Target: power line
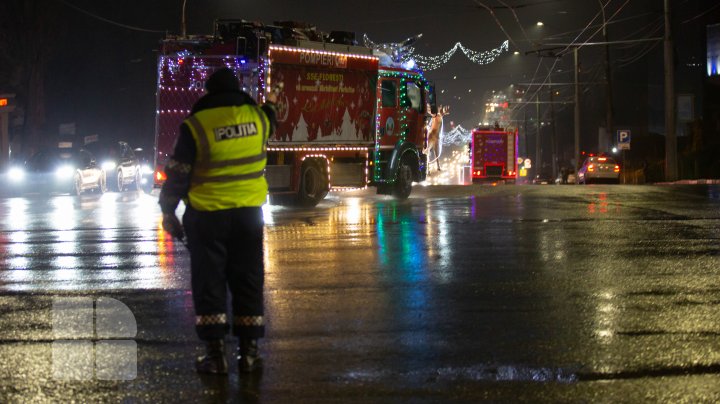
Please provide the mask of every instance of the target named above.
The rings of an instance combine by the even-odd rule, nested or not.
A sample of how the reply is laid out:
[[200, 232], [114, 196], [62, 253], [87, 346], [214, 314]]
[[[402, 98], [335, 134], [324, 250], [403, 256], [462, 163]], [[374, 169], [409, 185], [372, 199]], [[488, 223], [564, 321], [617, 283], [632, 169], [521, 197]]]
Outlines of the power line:
[[502, 31], [507, 37], [508, 39], [513, 45], [516, 49], [520, 49], [520, 48], [505, 29], [504, 27], [496, 15], [492, 8], [489, 7], [480, 1], [478, 0], [473, 0], [474, 2], [488, 11], [496, 22]]
[[127, 29], [141, 32], [158, 33], [166, 33], [166, 30], [153, 30], [132, 26], [120, 23], [110, 20], [88, 11], [80, 8], [64, 0], [56, 0], [59, 2], [75, 10], [98, 20], [123, 28]]
[[685, 24], [693, 21], [701, 17], [720, 7], [720, 3], [717, 4], [711, 7], [705, 11], [691, 18], [681, 22], [683, 23], [681, 24]]

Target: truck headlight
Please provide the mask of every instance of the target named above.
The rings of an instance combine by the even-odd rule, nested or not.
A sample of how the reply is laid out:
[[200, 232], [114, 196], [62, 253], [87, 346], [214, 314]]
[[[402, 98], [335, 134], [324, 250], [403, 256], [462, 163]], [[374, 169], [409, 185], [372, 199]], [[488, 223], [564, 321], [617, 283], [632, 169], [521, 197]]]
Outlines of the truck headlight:
[[16, 182], [20, 182], [24, 179], [25, 175], [25, 171], [21, 168], [17, 167], [13, 167], [8, 170], [8, 176], [11, 181]]
[[57, 168], [55, 172], [56, 177], [60, 179], [65, 179], [73, 176], [75, 170], [70, 166], [66, 165]]
[[114, 161], [106, 161], [101, 164], [102, 169], [106, 171], [110, 171], [115, 169], [117, 165], [116, 164]]

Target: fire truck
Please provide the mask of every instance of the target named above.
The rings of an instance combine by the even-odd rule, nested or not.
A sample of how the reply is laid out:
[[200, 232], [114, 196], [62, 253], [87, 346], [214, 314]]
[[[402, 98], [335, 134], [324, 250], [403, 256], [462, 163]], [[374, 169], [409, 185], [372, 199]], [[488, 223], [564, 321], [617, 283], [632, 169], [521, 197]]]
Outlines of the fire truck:
[[242, 20], [216, 20], [214, 34], [209, 36], [167, 37], [161, 43], [158, 67], [155, 155], [155, 185], [160, 186], [165, 179], [163, 168], [172, 152], [182, 122], [189, 114], [194, 103], [205, 94], [204, 83], [214, 71], [226, 67], [236, 71], [242, 89], [261, 103], [268, 88], [278, 91], [278, 128], [268, 141], [266, 174], [271, 196], [289, 196], [302, 205], [313, 206], [325, 197], [330, 190], [352, 189], [375, 186], [379, 194], [391, 194], [402, 199], [409, 197], [413, 183], [426, 179], [426, 157], [422, 152], [426, 147], [426, 108], [435, 103], [434, 90], [421, 71], [406, 68], [399, 63], [383, 63], [387, 59], [370, 48], [356, 45], [353, 33], [337, 31], [325, 34], [310, 26], [287, 22], [268, 25]]
[[473, 182], [494, 181], [515, 182], [517, 174], [517, 143], [518, 135], [517, 130], [506, 130], [502, 128], [494, 127], [479, 127], [472, 130], [471, 137], [471, 166]]

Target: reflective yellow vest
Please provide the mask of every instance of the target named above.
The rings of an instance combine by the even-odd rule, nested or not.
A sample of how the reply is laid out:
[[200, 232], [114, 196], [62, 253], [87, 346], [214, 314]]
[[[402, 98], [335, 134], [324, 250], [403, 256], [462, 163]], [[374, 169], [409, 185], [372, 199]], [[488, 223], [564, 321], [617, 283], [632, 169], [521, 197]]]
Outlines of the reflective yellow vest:
[[266, 161], [266, 143], [270, 129], [269, 120], [258, 106], [249, 105], [213, 108], [200, 111], [187, 118], [184, 122], [190, 129], [196, 144], [197, 151], [188, 195], [190, 206], [199, 211], [212, 211], [243, 207], [255, 207], [265, 204], [268, 186], [264, 176]]

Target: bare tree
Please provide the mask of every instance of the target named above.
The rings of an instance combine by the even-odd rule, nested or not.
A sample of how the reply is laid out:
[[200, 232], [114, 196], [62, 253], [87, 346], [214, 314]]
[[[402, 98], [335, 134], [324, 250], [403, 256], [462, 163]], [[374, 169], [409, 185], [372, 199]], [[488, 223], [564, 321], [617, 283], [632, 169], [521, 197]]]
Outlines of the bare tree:
[[59, 42], [62, 25], [59, 8], [56, 2], [41, 0], [2, 0], [0, 4], [0, 24], [4, 29], [0, 30], [0, 87], [0, 92], [11, 92], [16, 94], [16, 104], [18, 113], [23, 117], [22, 124], [14, 134], [21, 137], [22, 149], [33, 149], [46, 138], [45, 93], [45, 77], [49, 62]]

